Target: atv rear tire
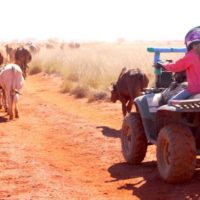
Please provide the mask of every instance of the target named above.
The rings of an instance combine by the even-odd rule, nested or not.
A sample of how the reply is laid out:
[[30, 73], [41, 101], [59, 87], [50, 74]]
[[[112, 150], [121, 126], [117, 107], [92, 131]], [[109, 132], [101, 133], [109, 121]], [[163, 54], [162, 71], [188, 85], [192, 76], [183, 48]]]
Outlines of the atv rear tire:
[[158, 135], [157, 144], [157, 165], [161, 176], [166, 182], [173, 183], [183, 182], [189, 180], [193, 175], [196, 163], [196, 151], [195, 142], [192, 133], [189, 128], [183, 125], [179, 124], [171, 124], [162, 128]]
[[145, 134], [140, 116], [138, 113], [129, 113], [124, 119], [122, 127], [121, 138], [121, 143], [123, 155], [125, 159], [128, 163], [135, 164], [140, 164], [143, 160], [146, 154], [147, 148], [147, 140]]

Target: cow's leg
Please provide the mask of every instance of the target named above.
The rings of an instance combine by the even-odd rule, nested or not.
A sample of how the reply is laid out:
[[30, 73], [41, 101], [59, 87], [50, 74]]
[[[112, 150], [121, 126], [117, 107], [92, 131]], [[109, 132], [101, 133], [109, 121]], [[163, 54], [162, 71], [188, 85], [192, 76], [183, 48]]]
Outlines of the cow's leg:
[[4, 109], [5, 112], [8, 112], [8, 106], [6, 98], [5, 90], [3, 88], [2, 91], [3, 95], [2, 102]]
[[11, 121], [14, 117], [14, 112], [13, 114], [14, 109], [13, 96], [11, 94], [11, 99], [10, 112], [10, 119]]
[[3, 89], [4, 88], [0, 89], [0, 109], [3, 109], [4, 107], [5, 111], [6, 112], [7, 112], [6, 107], [6, 100], [5, 93]]
[[15, 93], [13, 101], [14, 106], [15, 116], [17, 118], [19, 118], [18, 103], [18, 101], [19, 95], [16, 93]]
[[18, 105], [16, 105], [15, 108], [15, 117], [18, 118], [19, 118]]
[[127, 112], [127, 104], [126, 106], [127, 102], [127, 99], [123, 98], [121, 98], [122, 108], [123, 116], [126, 116]]
[[122, 108], [123, 116], [125, 117], [127, 112], [127, 108], [125, 103], [122, 103]]
[[0, 89], [0, 109], [4, 108], [3, 107], [3, 89]]
[[[9, 111], [8, 107], [9, 109], [8, 101], [9, 93], [5, 91], [7, 91], [5, 88], [4, 93], [4, 98], [5, 96], [4, 100], [5, 102], [4, 103], [5, 107], [5, 111], [9, 116]], [[8, 93], [8, 94], [7, 95], [7, 93]]]
[[126, 116], [127, 110], [127, 105], [126, 107], [127, 99], [126, 98], [120, 95], [119, 94], [119, 99], [122, 104], [122, 108], [123, 116]]
[[133, 100], [131, 99], [128, 101], [127, 108], [128, 113], [130, 113], [132, 108], [133, 102]]
[[6, 89], [5, 93], [6, 97], [6, 99], [8, 106], [8, 114], [10, 119], [13, 119], [12, 102], [12, 94], [10, 90]]

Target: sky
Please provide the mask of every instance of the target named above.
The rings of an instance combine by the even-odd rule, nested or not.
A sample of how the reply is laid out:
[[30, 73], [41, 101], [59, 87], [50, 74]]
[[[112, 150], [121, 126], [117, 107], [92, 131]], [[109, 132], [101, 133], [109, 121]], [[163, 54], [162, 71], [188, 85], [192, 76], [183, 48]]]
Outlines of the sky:
[[0, 14], [1, 23], [0, 34], [0, 40], [15, 40], [34, 39], [38, 40], [57, 39], [69, 41], [115, 41], [120, 38], [130, 41], [137, 40], [151, 40], [155, 41], [164, 40], [184, 40], [184, 37], [188, 30], [196, 26], [200, 26], [200, 0], [116, 0], [0, 0], [1, 9]]

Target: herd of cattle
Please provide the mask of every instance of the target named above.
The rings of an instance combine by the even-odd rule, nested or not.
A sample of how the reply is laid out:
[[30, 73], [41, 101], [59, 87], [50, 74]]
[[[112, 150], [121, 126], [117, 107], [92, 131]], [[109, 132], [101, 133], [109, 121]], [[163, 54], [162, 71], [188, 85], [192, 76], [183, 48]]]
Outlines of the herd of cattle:
[[19, 116], [18, 106], [18, 102], [20, 91], [24, 83], [25, 77], [26, 79], [27, 73], [28, 63], [30, 63], [32, 59], [31, 53], [27, 49], [23, 47], [11, 48], [7, 45], [5, 46], [6, 56], [5, 58], [0, 52], [0, 66], [1, 64], [0, 73], [0, 89], [1, 87], [0, 96], [0, 108], [4, 108], [8, 115], [10, 120], [14, 118], [14, 117], [18, 118]]
[[14, 43], [4, 44], [6, 43], [1, 43], [0, 47], [0, 109], [4, 108], [8, 115], [9, 115], [9, 119], [13, 119], [14, 117], [18, 118], [19, 116], [18, 106], [18, 102], [20, 91], [24, 83], [24, 81], [27, 75], [28, 63], [30, 63], [32, 59], [32, 55], [39, 53], [41, 49], [53, 49], [58, 47], [62, 50], [67, 47], [71, 49], [78, 48], [80, 47], [80, 44], [76, 42], [66, 43], [57, 43], [49, 41], [49, 42], [34, 43], [30, 42]]
[[[24, 47], [19, 47], [15, 48], [8, 46], [10, 45], [5, 45], [5, 50], [6, 54], [3, 56], [0, 52], [0, 65], [2, 66], [0, 69], [0, 109], [3, 107], [9, 116], [9, 119], [13, 119], [14, 117], [18, 118], [19, 116], [18, 106], [18, 102], [20, 91], [24, 83], [24, 81], [27, 75], [27, 70], [28, 66], [27, 64], [31, 62], [32, 58], [31, 54], [35, 53], [36, 49], [29, 45], [29, 49]], [[147, 87], [149, 82], [147, 75], [138, 69], [129, 69], [123, 68], [120, 74], [116, 83], [112, 84], [111, 93], [111, 101], [115, 103], [118, 99], [122, 103], [122, 107], [123, 115], [125, 116], [127, 112], [130, 112], [132, 108], [134, 98], [138, 96], [142, 93], [143, 89]]]
[[[4, 56], [0, 52], [0, 66], [1, 64], [0, 73], [0, 109], [3, 107], [9, 116], [9, 119], [13, 119], [14, 117], [18, 118], [19, 116], [18, 106], [18, 102], [20, 91], [24, 83], [25, 77], [26, 79], [27, 73], [28, 63], [30, 63], [32, 59], [31, 52], [33, 55], [36, 49], [29, 49], [22, 47], [13, 48], [8, 45], [5, 45], [5, 50], [6, 54]], [[133, 100], [142, 93], [143, 89], [147, 87], [149, 82], [147, 75], [138, 69], [129, 69], [123, 68], [120, 74], [116, 83], [112, 84], [111, 93], [111, 101], [115, 103], [118, 99], [122, 104], [122, 112], [125, 117], [126, 113], [131, 111], [132, 107], [134, 101]]]

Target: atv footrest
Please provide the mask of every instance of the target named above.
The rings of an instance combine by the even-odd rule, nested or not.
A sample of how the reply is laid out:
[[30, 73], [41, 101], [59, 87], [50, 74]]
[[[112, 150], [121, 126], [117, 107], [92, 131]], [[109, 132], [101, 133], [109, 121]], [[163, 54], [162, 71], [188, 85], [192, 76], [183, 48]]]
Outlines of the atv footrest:
[[189, 110], [194, 109], [200, 109], [200, 99], [191, 99], [187, 100], [169, 100], [168, 105], [173, 106], [180, 109], [191, 109]]

